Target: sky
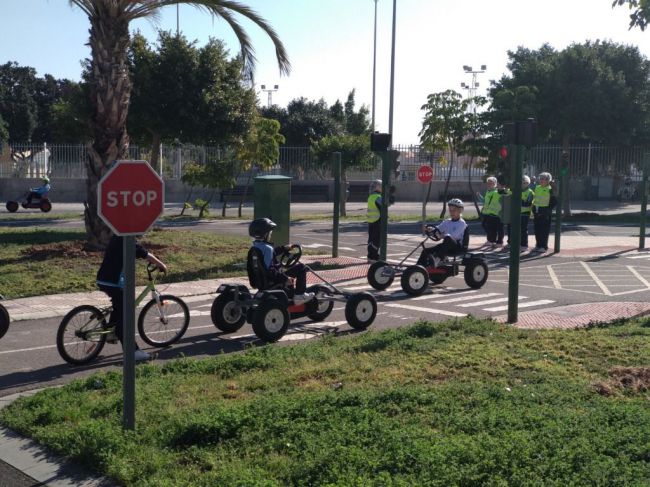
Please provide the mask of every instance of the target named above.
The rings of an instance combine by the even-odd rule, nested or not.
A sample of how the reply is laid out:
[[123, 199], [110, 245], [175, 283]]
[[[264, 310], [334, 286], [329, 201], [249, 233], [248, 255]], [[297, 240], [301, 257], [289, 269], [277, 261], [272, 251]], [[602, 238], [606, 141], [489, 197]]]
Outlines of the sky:
[[[507, 51], [522, 46], [536, 50], [545, 42], [559, 50], [573, 43], [599, 39], [638, 46], [643, 54], [650, 58], [650, 31], [628, 30], [628, 11], [626, 7], [611, 8], [612, 0], [397, 0], [394, 108], [394, 143], [418, 144], [423, 114], [421, 108], [429, 94], [450, 89], [465, 93], [460, 83], [470, 83], [472, 76], [464, 73], [463, 66], [487, 66], [486, 72], [478, 75], [479, 94], [484, 94], [489, 82], [507, 74]], [[284, 106], [293, 98], [324, 99], [329, 104], [346, 99], [350, 90], [355, 89], [357, 103], [371, 107], [372, 95], [374, 0], [240, 0], [254, 9], [274, 27], [286, 46], [293, 67], [290, 76], [280, 77], [271, 41], [259, 28], [242, 19], [243, 24], [251, 36], [258, 60], [255, 81], [261, 104], [267, 104], [268, 96], [260, 90], [260, 85], [279, 85], [278, 91], [272, 94], [273, 103]], [[11, 61], [36, 68], [38, 74], [80, 80], [81, 60], [89, 56], [87, 17], [65, 0], [0, 0], [0, 63]], [[387, 132], [389, 125], [390, 69], [393, 1], [377, 0], [378, 22], [376, 104], [376, 130]], [[180, 28], [184, 35], [202, 45], [210, 36], [225, 40], [233, 56], [240, 48], [226, 23], [190, 6], [182, 6], [179, 11]], [[142, 20], [132, 23], [132, 31], [139, 30], [154, 42], [159, 29], [176, 31], [176, 7], [166, 7], [156, 22]]]

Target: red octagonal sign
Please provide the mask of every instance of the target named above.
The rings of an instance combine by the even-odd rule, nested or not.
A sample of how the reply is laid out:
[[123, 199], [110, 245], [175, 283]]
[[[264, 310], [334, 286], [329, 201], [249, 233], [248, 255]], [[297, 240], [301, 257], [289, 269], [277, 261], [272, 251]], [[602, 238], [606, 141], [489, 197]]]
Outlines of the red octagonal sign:
[[418, 168], [417, 173], [417, 178], [419, 182], [425, 184], [431, 182], [433, 178], [434, 173], [432, 167], [425, 165], [423, 165]]
[[144, 234], [164, 211], [164, 184], [161, 178], [146, 161], [117, 161], [99, 182], [98, 193], [98, 212], [103, 221], [107, 224], [116, 235], [127, 236]]

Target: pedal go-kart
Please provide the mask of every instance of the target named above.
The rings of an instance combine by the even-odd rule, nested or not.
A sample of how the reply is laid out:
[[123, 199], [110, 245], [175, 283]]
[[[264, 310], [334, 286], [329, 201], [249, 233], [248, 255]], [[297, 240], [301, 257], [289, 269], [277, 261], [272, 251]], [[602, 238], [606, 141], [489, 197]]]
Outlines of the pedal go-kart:
[[[270, 283], [263, 265], [263, 256], [258, 248], [250, 248], [247, 258], [247, 270], [250, 286], [258, 291], [253, 294], [246, 285], [236, 285], [222, 284], [217, 290], [218, 295], [211, 306], [211, 316], [213, 324], [223, 333], [232, 333], [240, 329], [245, 322], [249, 322], [258, 338], [265, 342], [276, 342], [286, 333], [290, 320], [305, 317], [317, 322], [323, 321], [331, 314], [335, 302], [345, 302], [345, 319], [351, 327], [358, 330], [367, 329], [373, 322], [377, 313], [377, 302], [373, 295], [367, 292], [354, 293], [342, 292], [307, 266], [308, 271], [317, 276], [324, 283], [308, 287], [307, 292], [315, 293], [315, 298], [305, 304], [293, 304], [294, 287], [292, 283], [276, 284]], [[300, 259], [302, 252], [300, 245], [293, 245], [279, 257], [280, 264], [285, 268], [296, 264]]]
[[481, 288], [488, 279], [488, 266], [483, 252], [468, 252], [469, 238], [469, 228], [466, 229], [463, 237], [462, 248], [458, 253], [447, 256], [436, 268], [431, 262], [426, 267], [419, 265], [405, 265], [406, 261], [419, 249], [424, 250], [426, 242], [430, 240], [435, 241], [440, 240], [436, 226], [428, 225], [425, 232], [426, 236], [402, 261], [395, 265], [382, 261], [377, 261], [370, 266], [367, 274], [368, 282], [374, 289], [383, 290], [389, 287], [397, 275], [401, 276], [401, 288], [410, 295], [415, 296], [421, 295], [427, 288], [429, 281], [433, 284], [440, 284], [450, 277], [457, 276], [460, 272], [460, 267], [464, 267], [463, 274], [466, 284], [473, 289]]
[[[39, 209], [45, 213], [49, 212], [52, 208], [52, 204], [48, 196], [48, 193], [44, 193], [40, 198], [34, 196], [30, 203], [27, 199], [30, 192], [25, 192], [21, 198], [17, 198], [17, 200], [11, 200], [6, 203], [6, 208], [9, 212], [13, 213], [17, 211], [20, 205], [21, 206], [26, 209]], [[18, 200], [21, 200], [20, 204]]]
[[[0, 339], [7, 333], [9, 326], [10, 321], [10, 317], [8, 312], [6, 308], [0, 304]], [[4, 299], [2, 295], [0, 295], [0, 300]]]

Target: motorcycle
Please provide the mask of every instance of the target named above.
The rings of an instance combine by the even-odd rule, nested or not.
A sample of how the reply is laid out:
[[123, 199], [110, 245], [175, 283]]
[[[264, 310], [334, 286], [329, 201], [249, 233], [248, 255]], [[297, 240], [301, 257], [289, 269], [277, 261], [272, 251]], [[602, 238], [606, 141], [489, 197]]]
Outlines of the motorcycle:
[[52, 203], [48, 197], [48, 193], [45, 193], [39, 197], [35, 196], [32, 198], [31, 202], [28, 201], [29, 191], [24, 193], [21, 197], [15, 200], [11, 200], [6, 203], [6, 209], [11, 213], [16, 212], [20, 206], [26, 209], [39, 209], [45, 213], [49, 212], [52, 208]]

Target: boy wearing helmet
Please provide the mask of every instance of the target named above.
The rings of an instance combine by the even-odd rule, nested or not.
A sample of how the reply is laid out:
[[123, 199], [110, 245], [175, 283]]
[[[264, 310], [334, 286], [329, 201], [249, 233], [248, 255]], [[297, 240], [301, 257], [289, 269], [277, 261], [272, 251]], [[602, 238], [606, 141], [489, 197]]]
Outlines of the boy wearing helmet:
[[32, 199], [35, 197], [40, 199], [41, 198], [50, 191], [51, 187], [50, 185], [50, 181], [49, 177], [45, 176], [42, 179], [42, 184], [37, 188], [30, 188], [30, 191], [27, 197], [28, 204], [31, 204]]
[[295, 292], [293, 300], [295, 304], [302, 304], [307, 302], [314, 298], [314, 293], [306, 293], [306, 278], [307, 270], [303, 263], [299, 262], [284, 270], [276, 258], [288, 250], [290, 246], [284, 246], [274, 247], [270, 241], [273, 230], [278, 226], [273, 221], [268, 218], [260, 218], [252, 221], [249, 227], [249, 235], [254, 238], [253, 247], [259, 249], [262, 254], [264, 265], [268, 274], [269, 280], [275, 283], [285, 283], [288, 277], [296, 278]]
[[426, 266], [430, 263], [436, 268], [446, 255], [460, 251], [463, 247], [463, 239], [468, 225], [462, 217], [462, 211], [464, 207], [463, 201], [457, 198], [453, 198], [447, 202], [450, 217], [435, 228], [427, 224], [427, 234], [432, 236], [441, 238], [442, 242], [436, 246], [424, 249], [416, 264]]

